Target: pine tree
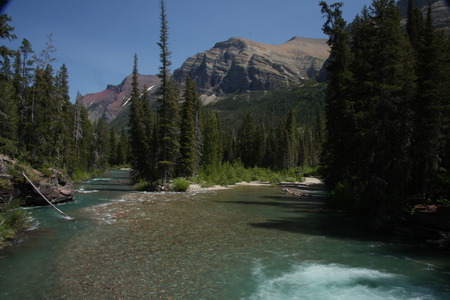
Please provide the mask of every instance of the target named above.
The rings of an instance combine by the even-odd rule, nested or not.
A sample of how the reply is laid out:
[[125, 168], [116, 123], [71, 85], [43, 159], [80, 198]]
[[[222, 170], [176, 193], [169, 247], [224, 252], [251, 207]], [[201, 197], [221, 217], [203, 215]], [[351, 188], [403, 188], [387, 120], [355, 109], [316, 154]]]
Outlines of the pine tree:
[[14, 89], [12, 85], [9, 80], [0, 80], [0, 147], [0, 153], [4, 153], [14, 158], [17, 153], [17, 124], [18, 120], [16, 104], [14, 100]]
[[[1, 57], [0, 64], [0, 139], [0, 152], [8, 154], [14, 157], [17, 152], [17, 124], [18, 120], [16, 100], [14, 96], [15, 92], [13, 84], [12, 71], [10, 59], [14, 54], [14, 52], [5, 46], [0, 46], [0, 53]], [[15, 29], [8, 24], [12, 19], [6, 15], [0, 15], [0, 39], [14, 40], [17, 37], [11, 32]]]
[[129, 126], [129, 131], [131, 154], [132, 177], [134, 182], [136, 182], [141, 179], [148, 180], [150, 176], [147, 171], [151, 163], [148, 158], [150, 152], [150, 148], [147, 141], [144, 107], [138, 85], [138, 77], [137, 54], [134, 57], [134, 62], [132, 80], [132, 89], [130, 99], [131, 107], [130, 105]]
[[331, 49], [327, 97], [327, 141], [325, 145], [328, 178], [334, 187], [345, 188], [348, 197], [355, 201], [351, 205], [358, 210], [372, 215], [379, 225], [386, 225], [392, 220], [398, 219], [406, 209], [405, 197], [412, 167], [411, 150], [411, 142], [413, 129], [412, 114], [412, 101], [415, 95], [414, 58], [413, 52], [400, 24], [401, 19], [399, 10], [394, 0], [374, 0], [370, 8], [365, 8], [353, 23], [351, 28], [352, 38], [351, 44], [343, 29], [345, 28], [340, 11], [330, 11], [325, 3], [321, 3], [323, 10], [332, 20], [339, 20], [340, 26], [326, 26], [332, 24], [329, 17], [323, 30], [330, 35]]
[[418, 62], [417, 67], [418, 80], [417, 81], [418, 89], [415, 106], [414, 104], [416, 126], [414, 144], [415, 168], [414, 177], [412, 188], [421, 194], [424, 200], [432, 197], [439, 166], [446, 151], [444, 146], [445, 140], [445, 126], [444, 122], [445, 118], [445, 99], [449, 97], [446, 92], [445, 87], [448, 83], [445, 58], [446, 50], [446, 39], [441, 33], [437, 32], [432, 23], [431, 12], [431, 7], [429, 7], [426, 21], [421, 31], [420, 42], [416, 42], [416, 49]]
[[68, 71], [66, 65], [63, 64], [55, 78], [55, 94], [53, 104], [55, 107], [55, 115], [53, 118], [53, 135], [52, 139], [53, 147], [53, 159], [52, 166], [54, 167], [67, 168], [68, 160], [70, 160], [74, 153], [73, 145], [73, 141], [71, 133], [71, 127], [73, 115], [72, 105], [70, 101], [68, 79]]
[[14, 82], [16, 101], [18, 109], [19, 120], [18, 125], [18, 131], [19, 141], [18, 146], [20, 152], [25, 152], [24, 138], [26, 135], [27, 122], [29, 122], [28, 116], [31, 108], [30, 105], [30, 97], [31, 91], [30, 86], [34, 76], [33, 71], [34, 60], [32, 59], [33, 51], [30, 43], [27, 39], [23, 39], [22, 43], [16, 55], [15, 70]]
[[242, 162], [246, 167], [254, 167], [256, 164], [256, 152], [257, 152], [255, 140], [256, 134], [256, 126], [251, 112], [247, 112], [244, 116], [240, 127], [238, 131], [237, 141], [238, 143], [238, 152]]
[[160, 56], [160, 60], [161, 64], [159, 77], [161, 78], [161, 86], [159, 92], [160, 97], [158, 100], [159, 104], [158, 113], [159, 143], [159, 149], [160, 153], [157, 165], [161, 172], [161, 178], [163, 187], [167, 185], [167, 181], [173, 171], [177, 157], [178, 149], [178, 106], [179, 92], [176, 84], [170, 81], [170, 52], [168, 48], [168, 25], [164, 0], [161, 0], [161, 12], [160, 17], [161, 21], [160, 36], [160, 41], [158, 45], [161, 51]]
[[90, 148], [91, 146], [91, 152], [90, 163], [94, 170], [104, 169], [108, 166], [109, 150], [109, 133], [106, 122], [100, 118], [97, 122], [94, 127], [94, 138], [91, 143]]
[[406, 26], [408, 37], [410, 42], [413, 47], [418, 47], [421, 42], [421, 37], [420, 37], [423, 24], [423, 19], [421, 10], [414, 7], [414, 1], [412, 0], [408, 0], [408, 9], [407, 22]]
[[109, 140], [109, 153], [108, 164], [111, 166], [117, 165], [118, 163], [117, 155], [118, 151], [117, 152], [118, 144], [115, 130], [113, 126], [112, 125], [110, 129]]
[[126, 135], [124, 127], [122, 127], [120, 136], [117, 147], [117, 152], [116, 156], [117, 162], [118, 165], [122, 165], [126, 163], [127, 163], [128, 149], [128, 139]]
[[284, 152], [283, 161], [284, 169], [288, 169], [295, 168], [297, 164], [298, 156], [297, 158], [298, 153], [297, 150], [298, 146], [297, 127], [294, 112], [295, 111], [291, 110], [286, 120], [285, 137], [283, 145]]
[[195, 133], [196, 129], [196, 117], [198, 113], [196, 105], [198, 101], [198, 97], [195, 83], [188, 76], [186, 79], [184, 101], [181, 113], [180, 146], [180, 156], [177, 162], [177, 172], [179, 176], [191, 177], [198, 168], [197, 153], [197, 141]]
[[205, 115], [201, 119], [203, 124], [202, 125], [203, 146], [202, 151], [202, 167], [206, 167], [210, 166], [214, 167], [218, 166], [222, 163], [223, 153], [223, 139], [221, 125], [219, 117], [217, 112], [206, 112], [205, 110]]
[[156, 173], [157, 149], [153, 146], [157, 142], [154, 136], [154, 131], [155, 131], [153, 111], [151, 105], [147, 87], [146, 88], [145, 84], [140, 97], [141, 104], [143, 109], [143, 114], [142, 118], [144, 133], [143, 137], [142, 137], [146, 153], [145, 154], [144, 174], [147, 179], [153, 179], [158, 177]]
[[366, 76], [358, 76], [356, 84], [364, 88], [364, 95], [360, 102], [359, 109], [365, 119], [360, 121], [364, 135], [361, 139], [365, 156], [358, 163], [363, 166], [361, 177], [361, 182], [365, 182], [364, 195], [371, 202], [368, 207], [376, 210], [377, 217], [385, 217], [387, 222], [390, 218], [397, 218], [399, 213], [403, 210], [406, 191], [406, 185], [409, 180], [412, 164], [410, 152], [413, 125], [411, 107], [415, 89], [414, 80], [414, 57], [408, 42], [402, 30], [400, 13], [398, 8], [393, 0], [380, 0], [373, 2], [371, 12], [370, 33], [374, 33], [370, 47], [359, 49], [365, 53], [363, 64], [369, 64], [370, 68]]
[[[326, 181], [331, 190], [337, 183], [345, 181], [351, 176], [349, 168], [352, 163], [352, 136], [356, 130], [356, 126], [352, 109], [353, 106], [350, 89], [352, 77], [349, 67], [353, 59], [351, 51], [349, 46], [350, 40], [349, 34], [346, 30], [347, 24], [343, 18], [341, 8], [343, 3], [336, 3], [329, 6], [326, 2], [320, 1], [322, 13], [326, 16], [326, 21], [323, 27], [323, 32], [329, 36], [328, 44], [331, 48], [329, 58], [326, 66], [327, 72], [326, 109], [326, 141], [323, 148], [322, 161], [324, 168]], [[306, 132], [303, 141], [305, 142]]]
[[73, 111], [73, 124], [72, 137], [74, 145], [74, 154], [73, 167], [69, 168], [70, 174], [76, 171], [92, 171], [89, 164], [90, 160], [90, 145], [93, 138], [93, 127], [91, 123], [88, 118], [88, 113], [84, 105], [80, 102], [76, 102]]

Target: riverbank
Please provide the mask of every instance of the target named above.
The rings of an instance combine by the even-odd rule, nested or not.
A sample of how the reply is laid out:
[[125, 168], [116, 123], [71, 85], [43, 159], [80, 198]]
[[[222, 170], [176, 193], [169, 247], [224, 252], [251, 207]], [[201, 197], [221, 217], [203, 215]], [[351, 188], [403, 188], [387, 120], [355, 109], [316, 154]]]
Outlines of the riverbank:
[[48, 205], [47, 200], [53, 204], [73, 201], [74, 197], [74, 186], [72, 182], [66, 175], [59, 171], [54, 169], [45, 169], [37, 170], [26, 164], [2, 154], [0, 154], [0, 247], [13, 243], [16, 238], [22, 233], [28, 230], [32, 225], [30, 213], [22, 209], [21, 206], [33, 206]]
[[[233, 185], [224, 186], [222, 185], [215, 185], [211, 187], [203, 187], [199, 184], [191, 184], [187, 192], [197, 192], [195, 193], [201, 192], [216, 191], [221, 190], [232, 189], [241, 186], [263, 186], [261, 187], [275, 186], [275, 184], [269, 182], [254, 181], [250, 182], [240, 182]], [[280, 186], [287, 185], [295, 187], [296, 186], [300, 187], [304, 185], [308, 186], [313, 185], [320, 184], [324, 184], [319, 178], [313, 177], [305, 177], [303, 182], [283, 182], [279, 184]]]

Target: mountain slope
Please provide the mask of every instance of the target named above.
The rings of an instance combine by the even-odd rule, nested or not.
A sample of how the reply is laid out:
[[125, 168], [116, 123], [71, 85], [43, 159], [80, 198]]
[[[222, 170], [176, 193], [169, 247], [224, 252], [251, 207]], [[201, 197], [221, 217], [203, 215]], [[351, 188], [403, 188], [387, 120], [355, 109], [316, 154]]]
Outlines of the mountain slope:
[[[91, 121], [95, 121], [101, 118], [108, 122], [112, 121], [126, 104], [130, 96], [132, 88], [132, 75], [128, 75], [119, 85], [108, 85], [106, 89], [101, 92], [89, 94], [81, 97], [77, 99], [77, 102], [82, 102], [87, 109], [89, 114], [89, 118]], [[160, 78], [155, 75], [142, 75], [138, 74], [138, 86], [141, 91], [146, 86], [149, 92], [154, 92], [159, 88], [160, 82]]]
[[249, 90], [272, 90], [297, 84], [306, 79], [315, 77], [321, 69], [324, 62], [328, 57], [328, 46], [325, 39], [313, 39], [296, 37], [281, 45], [272, 45], [260, 43], [241, 38], [231, 38], [227, 41], [216, 43], [212, 49], [197, 54], [187, 59], [180, 68], [174, 71], [173, 78], [180, 83], [189, 75], [196, 83], [201, 94], [221, 96], [227, 94]]
[[[443, 30], [449, 37], [450, 33], [450, 0], [414, 0], [414, 7], [421, 9], [424, 14], [425, 19], [428, 8], [428, 5], [431, 5], [431, 9], [433, 22], [435, 26], [439, 29]], [[401, 0], [397, 2], [403, 17], [406, 18], [408, 9], [408, 0]]]

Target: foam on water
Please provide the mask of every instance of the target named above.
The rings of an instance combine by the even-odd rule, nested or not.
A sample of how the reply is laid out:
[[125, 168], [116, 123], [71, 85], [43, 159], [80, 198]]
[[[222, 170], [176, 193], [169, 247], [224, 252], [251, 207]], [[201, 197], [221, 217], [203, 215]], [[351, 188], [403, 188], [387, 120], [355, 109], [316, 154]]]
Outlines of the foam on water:
[[436, 291], [416, 285], [404, 276], [363, 268], [356, 268], [335, 264], [302, 263], [293, 267], [287, 272], [272, 274], [259, 264], [254, 268], [253, 273], [254, 278], [257, 284], [256, 291], [247, 299], [263, 299], [267, 300], [276, 299], [343, 299], [347, 300], [356, 299], [378, 299], [382, 300], [391, 299], [444, 299], [444, 295], [437, 295]]
[[82, 188], [77, 190], [76, 191], [76, 192], [84, 194], [97, 193], [100, 191], [98, 190], [86, 190]]
[[105, 178], [99, 177], [101, 178], [95, 178], [88, 180], [91, 181], [110, 181], [114, 179], [112, 178]]

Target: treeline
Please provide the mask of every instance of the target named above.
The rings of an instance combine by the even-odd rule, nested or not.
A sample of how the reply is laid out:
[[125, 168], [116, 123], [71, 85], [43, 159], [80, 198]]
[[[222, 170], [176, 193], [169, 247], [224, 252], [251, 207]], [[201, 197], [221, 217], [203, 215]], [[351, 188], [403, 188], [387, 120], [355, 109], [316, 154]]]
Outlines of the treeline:
[[433, 28], [430, 7], [426, 18], [422, 18], [422, 12], [413, 8], [411, 0], [406, 28], [402, 27], [400, 12], [394, 0], [374, 0], [369, 8], [365, 7], [349, 27], [342, 17], [342, 2], [328, 5], [323, 0], [320, 4], [327, 21], [322, 29], [329, 37], [331, 52], [327, 68], [328, 74], [326, 102], [327, 134], [323, 158], [326, 181], [332, 192], [332, 198], [337, 205], [372, 215], [380, 226], [387, 225], [409, 213], [414, 203], [435, 200], [450, 199], [450, 130], [450, 46], [449, 39]]
[[[94, 125], [89, 121], [87, 112], [81, 103], [71, 104], [69, 96], [68, 71], [64, 63], [56, 72], [53, 67], [55, 47], [50, 34], [45, 47], [40, 54], [36, 54], [28, 40], [24, 38], [18, 50], [10, 49], [3, 45], [0, 49], [0, 152], [9, 156], [28, 163], [35, 168], [56, 168], [64, 170], [72, 177], [78, 173], [91, 172], [105, 167], [111, 162], [125, 162], [124, 154], [114, 154], [110, 151], [111, 137], [109, 130], [105, 122], [101, 120]], [[11, 18], [6, 15], [0, 15], [0, 39], [12, 41], [17, 38], [13, 33], [14, 28], [9, 25]]]
[[293, 168], [305, 169], [317, 167], [320, 162], [320, 154], [324, 140], [325, 114], [324, 110], [325, 86], [312, 81], [305, 83], [290, 90], [281, 90], [266, 92], [256, 92], [231, 96], [211, 105], [205, 107], [209, 110], [217, 110], [224, 125], [224, 161], [230, 161], [241, 160], [247, 166], [256, 166], [277, 170]]
[[[170, 80], [169, 67], [171, 63], [169, 59], [170, 53], [167, 47], [167, 24], [164, 1], [161, 1], [161, 33], [159, 46], [161, 50], [160, 60], [161, 64], [160, 70], [161, 86], [155, 112], [153, 110], [145, 88], [140, 92], [137, 79], [138, 69], [136, 55], [134, 60], [132, 90], [130, 101], [129, 130], [131, 161], [133, 179], [136, 183], [141, 180], [153, 182], [160, 180], [159, 184], [165, 186], [168, 180], [175, 177], [193, 178], [203, 172], [221, 169], [222, 165], [233, 166], [244, 166], [248, 168], [260, 167], [275, 170], [297, 169], [318, 165], [320, 149], [323, 140], [324, 114], [321, 105], [312, 105], [312, 122], [298, 122], [296, 117], [297, 113], [292, 109], [300, 99], [296, 99], [284, 113], [280, 112], [281, 103], [278, 107], [277, 118], [270, 117], [271, 113], [254, 115], [249, 111], [224, 129], [223, 117], [218, 112], [201, 106], [195, 83], [187, 78], [182, 92], [177, 84]], [[266, 103], [268, 107], [267, 112], [277, 109]], [[304, 100], [305, 105], [311, 105], [311, 101]]]

